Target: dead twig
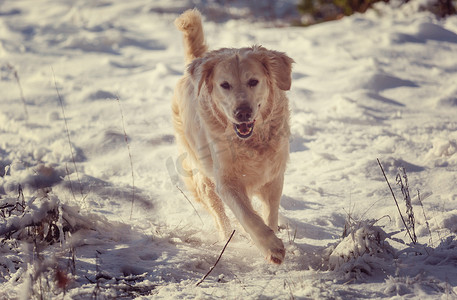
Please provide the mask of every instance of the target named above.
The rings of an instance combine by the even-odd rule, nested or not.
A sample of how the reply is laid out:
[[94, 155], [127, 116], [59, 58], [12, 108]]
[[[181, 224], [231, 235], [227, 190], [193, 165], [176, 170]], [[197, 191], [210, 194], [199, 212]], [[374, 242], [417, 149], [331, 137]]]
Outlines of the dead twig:
[[65, 113], [63, 102], [56, 83], [55, 74], [53, 69], [51, 66], [51, 68], [53, 75], [54, 83], [55, 87], [58, 97], [62, 112], [62, 115], [64, 120], [66, 133], [68, 141], [73, 164], [75, 169], [76, 174], [80, 187], [81, 198], [83, 202], [84, 200], [83, 189], [82, 185], [76, 165], [76, 162], [72, 147], [71, 137], [69, 132], [67, 119]]
[[378, 158], [377, 161], [380, 167], [386, 181], [390, 190], [396, 205], [402, 221], [404, 225], [411, 240], [415, 244], [414, 239], [406, 223], [402, 214], [397, 200], [389, 182], [386, 175], [384, 170]]
[[[399, 172], [397, 175], [396, 180], [401, 189], [401, 191], [405, 201], [407, 218], [407, 224], [408, 224], [411, 231], [412, 232], [413, 242], [415, 245], [417, 242], [417, 237], [415, 233], [415, 218], [413, 208], [409, 191], [408, 178], [404, 167], [400, 168], [399, 167]], [[404, 183], [402, 179], [402, 177], [404, 179]]]
[[[96, 250], [96, 286], [95, 286], [91, 296], [91, 299], [98, 299], [98, 294], [100, 290], [100, 281], [99, 279], [101, 278], [100, 267], [100, 256], [98, 255], [103, 254], [98, 250]], [[85, 277], [91, 282], [92, 282], [89, 278]]]
[[429, 235], [429, 243], [432, 248], [434, 247], [433, 245], [432, 234], [430, 229], [429, 222], [428, 223], [427, 218], [423, 204], [421, 200], [419, 188], [417, 191], [418, 200], [422, 209], [423, 214], [426, 225]]
[[199, 286], [207, 277], [213, 270], [216, 266], [221, 258], [227, 246], [231, 240], [235, 232], [235, 230], [233, 230], [233, 231], [226, 243], [221, 252], [218, 258], [215, 263], [210, 269], [202, 278], [196, 285], [197, 286]]
[[132, 185], [132, 199], [130, 215], [130, 221], [132, 218], [133, 209], [135, 197], [135, 184], [134, 173], [133, 162], [130, 147], [130, 145], [128, 141], [128, 136], [126, 132], [124, 118], [124, 116], [122, 108], [120, 101], [120, 97], [118, 96], [117, 95], [116, 99], [118, 103], [120, 111], [124, 136], [124, 140], [128, 151], [131, 169]]
[[6, 66], [12, 71], [18, 85], [19, 90], [20, 92], [20, 96], [23, 104], [25, 116], [26, 120], [30, 119], [29, 118], [26, 101], [24, 95], [22, 87], [18, 73], [16, 69], [12, 65], [8, 63]]
[[204, 224], [204, 223], [201, 217], [195, 207], [190, 200], [178, 185], [176, 185], [177, 188], [182, 194], [185, 198], [190, 204], [193, 208], [200, 220], [203, 226]]
[[13, 212], [13, 211], [17, 211], [18, 213], [23, 214], [25, 211], [26, 205], [21, 184], [19, 184], [18, 187], [18, 194], [17, 199], [15, 204], [7, 203], [0, 205], [0, 217], [5, 218], [5, 219], [9, 217], [10, 217]]
[[74, 191], [72, 182], [70, 176], [70, 172], [68, 168], [68, 163], [65, 163], [66, 173], [67, 173], [70, 186], [70, 190], [75, 201], [77, 201], [76, 198]]

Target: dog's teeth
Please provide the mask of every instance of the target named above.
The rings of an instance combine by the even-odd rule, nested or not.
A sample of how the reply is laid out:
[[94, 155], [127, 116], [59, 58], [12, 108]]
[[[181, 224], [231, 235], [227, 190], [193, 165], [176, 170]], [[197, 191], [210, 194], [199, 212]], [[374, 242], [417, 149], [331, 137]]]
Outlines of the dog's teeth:
[[248, 123], [234, 124], [234, 126], [235, 130], [239, 137], [243, 138], [247, 138], [248, 137], [252, 134], [254, 125], [254, 122], [250, 122], [252, 123]]

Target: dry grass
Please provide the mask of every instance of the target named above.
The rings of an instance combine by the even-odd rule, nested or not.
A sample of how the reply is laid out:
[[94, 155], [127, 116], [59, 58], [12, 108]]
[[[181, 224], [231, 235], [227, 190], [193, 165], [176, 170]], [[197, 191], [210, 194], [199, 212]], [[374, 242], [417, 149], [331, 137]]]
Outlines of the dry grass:
[[116, 99], [117, 100], [119, 107], [121, 118], [124, 137], [124, 139], [128, 152], [130, 165], [131, 169], [132, 187], [132, 198], [130, 215], [130, 219], [132, 219], [132, 216], [135, 198], [135, 183], [134, 170], [132, 156], [128, 139], [128, 136], [126, 132], [124, 118], [123, 110], [120, 102], [120, 98], [118, 95]]

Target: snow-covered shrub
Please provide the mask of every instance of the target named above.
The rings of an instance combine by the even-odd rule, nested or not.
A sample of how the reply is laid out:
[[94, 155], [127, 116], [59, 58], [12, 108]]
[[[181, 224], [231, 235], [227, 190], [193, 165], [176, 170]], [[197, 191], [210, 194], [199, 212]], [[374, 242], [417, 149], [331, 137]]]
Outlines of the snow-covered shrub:
[[[408, 0], [397, 0], [393, 1], [387, 0], [300, 0], [297, 5], [298, 10], [302, 15], [302, 25], [310, 25], [321, 22], [337, 20], [344, 16], [348, 16], [357, 13], [365, 13], [366, 11], [374, 6], [376, 10], [375, 3], [382, 2], [389, 3], [392, 7], [397, 8], [402, 5], [406, 4], [410, 5]], [[429, 11], [441, 18], [451, 15], [456, 14], [456, 7], [455, 0], [420, 0], [411, 5], [415, 11]]]
[[447, 16], [450, 15], [456, 14], [455, 1], [451, 0], [426, 0], [424, 1], [419, 1], [419, 9], [422, 10], [429, 11], [442, 18]]
[[357, 12], [363, 13], [373, 5], [374, 3], [382, 1], [387, 2], [390, 0], [302, 0], [298, 2], [297, 7], [300, 13], [309, 18], [309, 24], [304, 23], [307, 25], [314, 23], [319, 22], [335, 20], [345, 16], [351, 15]]
[[93, 228], [95, 224], [88, 218], [84, 218], [79, 214], [77, 209], [61, 203], [59, 199], [50, 188], [40, 189], [32, 196], [25, 197], [19, 185], [17, 197], [6, 196], [0, 200], [0, 283], [7, 283], [18, 282], [22, 285], [20, 298], [26, 299], [47, 297], [53, 293], [64, 288], [68, 281], [67, 272], [60, 269], [54, 255], [42, 255], [50, 247], [66, 253], [72, 250], [72, 245], [65, 245], [65, 237], [81, 229]]
[[0, 235], [3, 243], [7, 240], [13, 240], [37, 243], [36, 242], [51, 244], [61, 241], [64, 232], [72, 232], [76, 231], [82, 227], [86, 228], [90, 228], [90, 223], [84, 222], [77, 222], [78, 214], [75, 209], [61, 203], [58, 197], [52, 193], [51, 189], [41, 189], [36, 192], [34, 196], [25, 198], [20, 187], [18, 198], [8, 197], [0, 200]]
[[382, 270], [388, 261], [392, 261], [394, 254], [394, 250], [386, 240], [388, 236], [383, 229], [375, 225], [376, 221], [366, 221], [348, 222], [342, 239], [337, 243], [326, 249], [326, 259], [330, 270], [341, 272], [346, 279], [354, 278], [357, 279], [363, 279], [365, 276], [374, 274], [376, 270]]

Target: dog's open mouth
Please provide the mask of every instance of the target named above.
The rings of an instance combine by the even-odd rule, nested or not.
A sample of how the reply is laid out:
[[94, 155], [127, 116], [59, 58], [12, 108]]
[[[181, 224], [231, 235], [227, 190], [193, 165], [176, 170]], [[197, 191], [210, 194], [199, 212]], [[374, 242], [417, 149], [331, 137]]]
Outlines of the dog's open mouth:
[[240, 138], [244, 139], [248, 138], [252, 135], [254, 127], [255, 119], [254, 121], [246, 123], [236, 124], [234, 124], [234, 128], [236, 133]]

